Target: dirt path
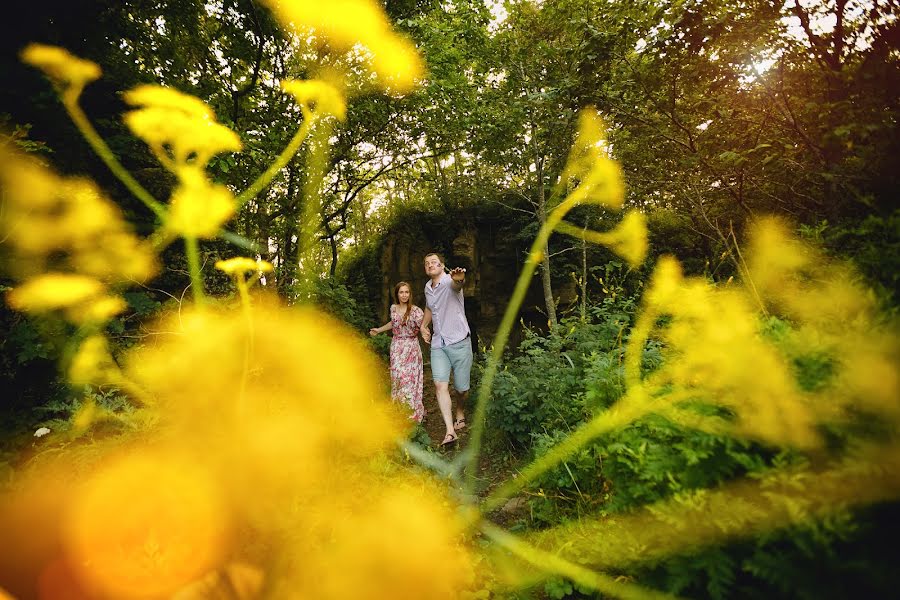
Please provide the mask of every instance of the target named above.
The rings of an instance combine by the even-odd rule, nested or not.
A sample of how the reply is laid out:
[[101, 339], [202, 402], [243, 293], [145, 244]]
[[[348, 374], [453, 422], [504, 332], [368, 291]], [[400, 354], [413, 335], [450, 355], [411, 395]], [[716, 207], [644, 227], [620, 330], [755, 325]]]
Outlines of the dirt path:
[[[426, 414], [424, 421], [424, 426], [431, 440], [431, 447], [450, 463], [467, 447], [470, 432], [468, 426], [458, 433], [459, 439], [457, 443], [441, 446], [446, 430], [437, 401], [429, 362], [426, 354], [424, 368], [423, 401]], [[509, 461], [506, 452], [494, 457], [488, 447], [483, 447], [479, 459], [476, 490], [476, 494], [481, 497], [486, 496], [490, 490], [512, 477], [518, 466], [514, 463]], [[466, 410], [467, 420], [474, 415], [474, 395], [469, 398]], [[455, 404], [453, 416], [455, 419]]]
[[[431, 441], [431, 448], [448, 462], [453, 462], [467, 446], [469, 439], [469, 426], [458, 432], [459, 438], [458, 443], [441, 446], [446, 430], [437, 402], [428, 354], [424, 355], [423, 401], [425, 409], [424, 427]], [[513, 459], [511, 452], [503, 451], [492, 452], [490, 444], [483, 446], [479, 457], [475, 491], [476, 496], [483, 499], [495, 488], [512, 478], [521, 466], [520, 461]], [[516, 497], [508, 502], [501, 508], [491, 513], [490, 518], [493, 522], [502, 526], [507, 526], [527, 518], [528, 508], [527, 502], [521, 497]], [[474, 397], [470, 397], [466, 412], [467, 418], [474, 416]]]

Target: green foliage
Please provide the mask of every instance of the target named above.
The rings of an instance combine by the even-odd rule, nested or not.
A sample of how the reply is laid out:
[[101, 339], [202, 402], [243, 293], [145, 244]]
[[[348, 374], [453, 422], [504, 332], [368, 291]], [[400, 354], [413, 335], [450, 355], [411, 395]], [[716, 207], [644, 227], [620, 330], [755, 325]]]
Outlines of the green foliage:
[[[519, 517], [518, 528], [543, 529], [586, 517], [611, 516], [741, 479], [794, 463], [798, 456], [734, 438], [683, 428], [656, 414], [581, 447], [562, 463], [543, 474], [526, 492], [528, 511]], [[574, 429], [618, 401], [624, 392], [623, 352], [636, 302], [634, 294], [609, 295], [589, 307], [589, 321], [566, 320], [559, 336], [542, 336], [528, 329], [516, 354], [507, 360], [495, 383], [488, 430], [508, 441], [525, 462], [538, 458], [565, 440]], [[626, 572], [642, 583], [686, 597], [707, 598], [841, 598], [846, 585], [836, 575], [830, 587], [818, 580], [816, 560], [835, 560], [834, 568], [852, 580], [884, 577], [882, 561], [868, 559], [851, 567], [839, 563], [836, 552], [847, 546], [859, 557], [866, 538], [874, 535], [863, 516], [840, 513], [834, 517], [736, 543], [691, 549], [652, 564], [635, 565]], [[760, 323], [760, 334], [779, 345], [793, 363], [796, 380], [801, 389], [812, 392], [827, 386], [835, 370], [831, 355], [792, 345], [793, 324], [771, 316]], [[574, 598], [582, 596], [571, 581], [557, 577], [545, 581], [542, 598]], [[641, 370], [649, 374], [662, 363], [660, 342], [650, 340], [644, 350]], [[844, 429], [828, 432], [838, 446], [872, 432]], [[871, 588], [886, 589], [880, 581]]]
[[[43, 418], [37, 425], [49, 428], [54, 436], [62, 435], [62, 439], [70, 441], [89, 434], [92, 438], [119, 433], [128, 427], [127, 417], [136, 411], [134, 405], [122, 391], [116, 388], [101, 388], [86, 386], [77, 393], [54, 399], [35, 409], [35, 413]], [[83, 410], [97, 411], [99, 416], [92, 419], [90, 427], [80, 427], [75, 421], [76, 416]]]
[[359, 331], [367, 331], [371, 324], [371, 307], [352, 295], [346, 286], [329, 279], [323, 279], [316, 282], [314, 303], [325, 311]]
[[900, 210], [895, 209], [884, 216], [877, 214], [868, 214], [864, 218], [847, 221], [832, 226], [825, 221], [821, 222], [816, 234], [825, 246], [837, 254], [851, 259], [860, 271], [879, 294], [885, 307], [896, 307], [900, 298]]
[[[561, 321], [559, 335], [543, 336], [529, 328], [523, 328], [523, 337], [516, 354], [505, 362], [494, 383], [495, 397], [502, 399], [489, 405], [490, 427], [505, 435], [509, 442], [520, 448], [529, 448], [535, 439], [555, 431], [568, 430], [592, 415], [594, 411], [611, 405], [623, 393], [622, 364], [624, 335], [636, 309], [636, 296], [625, 294], [623, 288], [607, 279], [609, 294], [588, 308], [589, 320], [585, 322], [573, 317]], [[652, 349], [648, 349], [647, 361], [659, 354]]]
[[54, 360], [59, 356], [60, 348], [52, 341], [60, 338], [48, 335], [47, 328], [52, 328], [58, 332], [65, 326], [61, 323], [39, 322], [34, 319], [24, 318], [16, 319], [3, 343], [3, 347], [14, 357], [17, 366], [22, 366], [37, 360]]

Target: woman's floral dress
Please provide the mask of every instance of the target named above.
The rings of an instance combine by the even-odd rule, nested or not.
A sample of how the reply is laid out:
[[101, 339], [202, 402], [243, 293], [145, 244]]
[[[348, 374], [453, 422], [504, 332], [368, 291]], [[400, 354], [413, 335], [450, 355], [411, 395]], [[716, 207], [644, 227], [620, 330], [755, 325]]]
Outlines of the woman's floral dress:
[[394, 400], [407, 405], [411, 411], [410, 418], [421, 423], [425, 414], [423, 402], [423, 360], [418, 338], [419, 331], [424, 318], [424, 311], [416, 306], [411, 307], [407, 321], [403, 322], [403, 312], [395, 305], [391, 305], [391, 320], [393, 337], [390, 349], [391, 381], [391, 395]]

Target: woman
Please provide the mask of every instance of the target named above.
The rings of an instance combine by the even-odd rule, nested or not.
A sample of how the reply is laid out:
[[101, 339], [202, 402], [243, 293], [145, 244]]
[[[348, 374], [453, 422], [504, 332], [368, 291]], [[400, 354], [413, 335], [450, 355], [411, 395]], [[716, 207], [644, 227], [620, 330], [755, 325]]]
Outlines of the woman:
[[418, 340], [418, 335], [424, 316], [424, 310], [412, 304], [411, 288], [408, 283], [401, 281], [394, 288], [394, 303], [390, 308], [390, 321], [381, 327], [371, 328], [368, 333], [372, 336], [391, 330], [393, 334], [390, 351], [391, 389], [392, 398], [409, 406], [412, 411], [410, 418], [421, 424], [425, 414], [423, 403], [423, 359]]

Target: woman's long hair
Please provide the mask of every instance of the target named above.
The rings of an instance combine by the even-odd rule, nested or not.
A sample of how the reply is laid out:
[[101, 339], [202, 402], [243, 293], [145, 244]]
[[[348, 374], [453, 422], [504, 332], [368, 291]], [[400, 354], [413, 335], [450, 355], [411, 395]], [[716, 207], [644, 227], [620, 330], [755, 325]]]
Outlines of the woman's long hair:
[[395, 303], [399, 306], [400, 303], [399, 298], [399, 291], [401, 287], [406, 286], [409, 290], [410, 294], [409, 299], [407, 303], [406, 311], [403, 316], [403, 323], [406, 323], [412, 307], [413, 305], [413, 297], [412, 288], [409, 283], [404, 281], [400, 281], [395, 285], [393, 295]]

